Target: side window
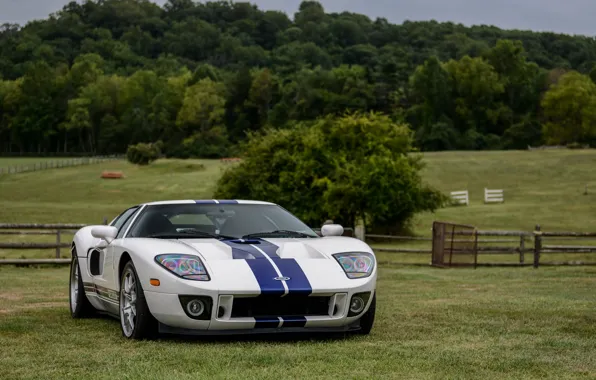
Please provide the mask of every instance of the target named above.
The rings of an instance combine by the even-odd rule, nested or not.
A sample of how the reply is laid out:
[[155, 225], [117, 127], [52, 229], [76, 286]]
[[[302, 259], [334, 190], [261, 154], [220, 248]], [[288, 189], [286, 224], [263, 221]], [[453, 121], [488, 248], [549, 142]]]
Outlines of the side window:
[[124, 212], [114, 225], [114, 227], [118, 228], [118, 234], [116, 238], [116, 239], [120, 239], [124, 234], [129, 225], [132, 220], [134, 215], [139, 208], [138, 206], [129, 209]]

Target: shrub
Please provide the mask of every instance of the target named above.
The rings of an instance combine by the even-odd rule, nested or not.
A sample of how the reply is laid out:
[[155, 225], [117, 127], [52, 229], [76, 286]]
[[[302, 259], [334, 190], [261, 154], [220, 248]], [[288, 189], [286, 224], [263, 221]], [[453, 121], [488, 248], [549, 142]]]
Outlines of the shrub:
[[159, 158], [161, 153], [160, 150], [161, 143], [141, 143], [134, 145], [130, 145], [127, 150], [127, 160], [133, 164], [142, 165], [147, 165]]
[[405, 225], [416, 212], [433, 211], [445, 203], [448, 197], [422, 183], [419, 172], [422, 167], [420, 158], [409, 154], [412, 149], [412, 138], [410, 129], [406, 126], [393, 123], [387, 116], [372, 113], [364, 114], [357, 113], [340, 117], [329, 116], [312, 122], [298, 123], [294, 128], [281, 130], [269, 129], [261, 133], [250, 134], [243, 146], [243, 162], [226, 170], [218, 182], [215, 197], [222, 198], [239, 198], [271, 201], [280, 204], [312, 226], [317, 226], [327, 219], [349, 226], [354, 226], [357, 220], [363, 219], [368, 226]]

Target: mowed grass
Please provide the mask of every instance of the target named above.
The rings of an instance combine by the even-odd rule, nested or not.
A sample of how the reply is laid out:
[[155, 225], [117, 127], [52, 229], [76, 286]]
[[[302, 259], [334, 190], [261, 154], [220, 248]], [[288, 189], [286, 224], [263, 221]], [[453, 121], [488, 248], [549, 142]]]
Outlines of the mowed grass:
[[[543, 151], [445, 152], [424, 154], [425, 168], [422, 173], [424, 181], [447, 194], [452, 191], [469, 190], [471, 204], [467, 206], [445, 207], [433, 213], [418, 214], [413, 221], [413, 232], [420, 236], [430, 237], [432, 221], [439, 220], [473, 225], [482, 230], [498, 229], [532, 231], [537, 223], [545, 231], [596, 231], [596, 150], [549, 150]], [[150, 166], [138, 167], [123, 161], [114, 161], [91, 165], [0, 176], [0, 222], [45, 223], [78, 223], [93, 224], [102, 223], [104, 218], [110, 220], [124, 209], [134, 204], [155, 200], [212, 198], [217, 178], [227, 166], [216, 160], [159, 160]], [[0, 257], [54, 257], [53, 250], [33, 251], [0, 250]], [[484, 187], [504, 190], [505, 204], [483, 204]], [[54, 237], [0, 236], [0, 241], [33, 242], [53, 241]], [[102, 170], [122, 170], [127, 178], [116, 180], [100, 179]], [[409, 242], [374, 245], [381, 247], [394, 246], [430, 248], [430, 242]], [[426, 256], [402, 255], [404, 262], [429, 262]], [[554, 261], [568, 261], [569, 257], [549, 255], [548, 259]], [[573, 260], [591, 261], [592, 256], [572, 255]], [[570, 244], [569, 242], [548, 240], [545, 244]], [[494, 261], [495, 257], [482, 255], [480, 261]], [[491, 245], [517, 246], [515, 242]], [[596, 241], [585, 241], [585, 245], [596, 244]], [[518, 260], [510, 254], [507, 260], [500, 261]], [[0, 158], [0, 166], [9, 159]], [[583, 195], [587, 184], [589, 195]], [[68, 235], [63, 237], [63, 241], [70, 239]]]
[[[217, 179], [221, 172], [221, 163], [215, 160], [159, 160], [149, 166], [137, 166], [121, 160], [88, 165], [0, 176], [0, 220], [5, 223], [102, 223], [104, 216], [110, 220], [125, 209], [136, 204], [150, 201], [170, 199], [198, 199], [211, 196]], [[104, 170], [115, 171], [123, 171], [125, 179], [102, 179], [101, 174]]]
[[567, 379], [596, 377], [596, 268], [572, 268], [447, 270], [384, 265], [379, 274], [377, 318], [371, 335], [343, 337], [331, 336], [252, 337], [196, 339], [168, 336], [149, 342], [126, 341], [121, 335], [119, 321], [107, 317], [73, 321], [68, 312], [68, 268], [0, 268], [0, 345], [3, 349], [0, 358], [0, 378], [5, 379], [238, 379], [355, 379], [359, 378], [392, 379]]
[[[395, 262], [429, 263], [429, 255], [401, 255], [378, 253], [380, 265], [377, 319], [370, 337], [271, 338], [183, 339], [179, 337], [164, 337], [154, 342], [132, 342], [122, 339], [118, 321], [105, 317], [86, 320], [71, 320], [68, 310], [68, 269], [51, 267], [29, 268], [0, 267], [0, 360], [0, 379], [111, 379], [130, 378], [154, 379], [241, 378], [248, 379], [311, 378], [490, 379], [549, 378], [596, 378], [596, 267], [487, 268], [446, 270], [399, 265]], [[564, 151], [536, 152], [456, 152], [425, 154], [424, 180], [445, 192], [469, 189], [472, 203], [469, 207], [452, 207], [416, 217], [414, 229], [417, 234], [429, 237], [432, 220], [445, 220], [475, 225], [481, 229], [531, 230], [538, 222], [544, 230], [595, 231], [596, 151]], [[104, 217], [110, 219], [129, 205], [152, 200], [210, 198], [223, 167], [217, 160], [161, 160], [148, 167], [137, 167], [122, 161], [94, 165], [0, 176], [0, 222], [59, 223], [101, 223]], [[483, 205], [483, 187], [505, 189], [505, 205]], [[53, 250], [33, 251], [0, 250], [0, 257], [53, 257]], [[127, 178], [120, 180], [100, 180], [102, 170], [122, 170]], [[53, 237], [12, 236], [9, 241], [52, 241]], [[587, 196], [583, 195], [585, 183], [594, 187]], [[430, 247], [430, 241], [408, 245]]]
[[[539, 223], [543, 230], [596, 231], [596, 150], [547, 150], [540, 151], [441, 152], [424, 154], [423, 180], [447, 194], [452, 191], [469, 190], [471, 205], [443, 208], [434, 213], [419, 214], [414, 221], [414, 230], [417, 234], [429, 236], [433, 219], [474, 225], [480, 229], [532, 230]], [[18, 222], [95, 223], [114, 216], [125, 207], [141, 202], [156, 200], [212, 197], [216, 182], [225, 166], [217, 160], [160, 160], [147, 167], [138, 167], [121, 160], [91, 165], [0, 176], [0, 222]], [[491, 189], [504, 189], [506, 203], [484, 205], [484, 187]], [[122, 170], [127, 178], [120, 180], [107, 180], [99, 178], [102, 170]], [[0, 158], [0, 168], [9, 159]], [[206, 170], [198, 170], [199, 163], [205, 165]], [[588, 195], [583, 194], [588, 184]]]
[[[430, 153], [424, 155], [427, 166], [423, 171], [424, 180], [447, 194], [453, 191], [469, 190], [470, 206], [464, 206], [443, 208], [434, 213], [421, 214], [416, 219], [414, 226], [417, 233], [429, 236], [433, 219], [473, 225], [482, 230], [496, 229], [532, 231], [537, 223], [545, 231], [575, 231], [596, 232], [596, 150], [565, 150], [523, 151], [451, 152]], [[484, 188], [504, 190], [505, 204], [484, 204]], [[589, 195], [583, 195], [587, 184]]]
[[46, 162], [55, 161], [63, 161], [73, 159], [73, 157], [0, 157], [0, 168], [7, 168], [13, 166], [27, 166], [27, 165], [31, 166], [35, 164]]

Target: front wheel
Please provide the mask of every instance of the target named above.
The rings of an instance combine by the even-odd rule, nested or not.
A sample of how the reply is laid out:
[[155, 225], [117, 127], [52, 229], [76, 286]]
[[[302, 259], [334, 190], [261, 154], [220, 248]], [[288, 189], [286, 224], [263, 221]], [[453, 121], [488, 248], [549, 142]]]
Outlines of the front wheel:
[[123, 336], [129, 339], [150, 339], [155, 337], [157, 332], [157, 322], [150, 312], [145, 299], [144, 293], [135, 268], [131, 260], [125, 266], [121, 276], [120, 287], [120, 319]]
[[94, 314], [95, 310], [85, 295], [84, 285], [82, 280], [78, 258], [75, 251], [71, 261], [70, 269], [69, 292], [69, 301], [71, 316], [74, 318], [83, 318], [92, 316]]

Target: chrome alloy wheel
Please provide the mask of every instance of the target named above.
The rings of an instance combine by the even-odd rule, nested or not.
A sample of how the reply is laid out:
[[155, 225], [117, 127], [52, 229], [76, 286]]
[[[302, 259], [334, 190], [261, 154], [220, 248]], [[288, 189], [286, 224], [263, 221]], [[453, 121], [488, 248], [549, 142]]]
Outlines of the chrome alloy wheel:
[[123, 331], [126, 337], [131, 337], [135, 329], [136, 318], [137, 314], [136, 306], [137, 296], [137, 281], [134, 273], [131, 268], [127, 268], [124, 273], [120, 293], [120, 318]]
[[70, 285], [70, 302], [71, 312], [76, 312], [79, 289], [79, 269], [78, 260], [74, 260], [71, 266]]

